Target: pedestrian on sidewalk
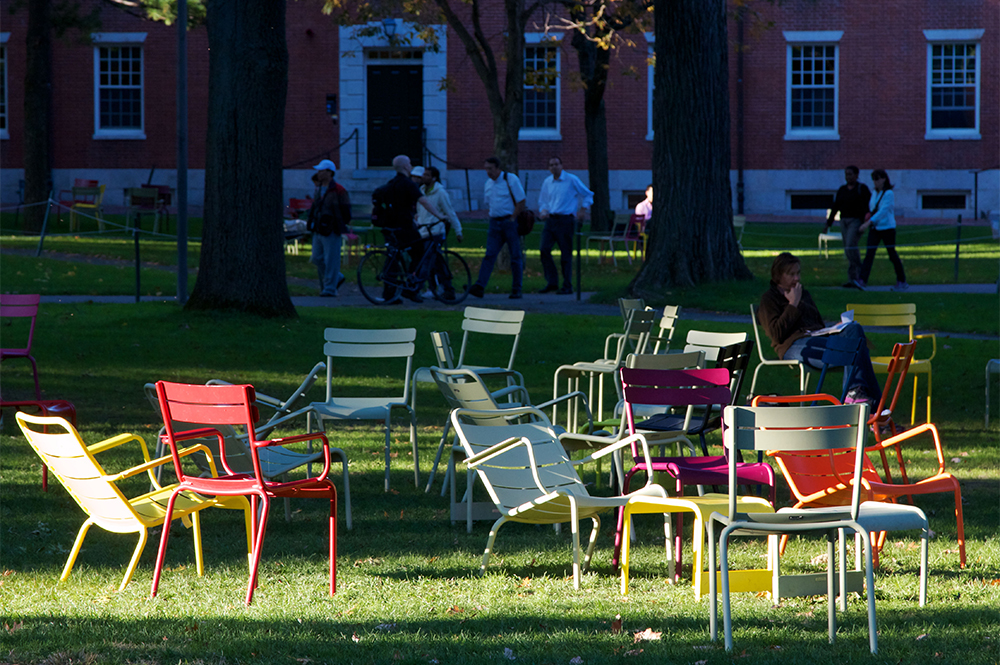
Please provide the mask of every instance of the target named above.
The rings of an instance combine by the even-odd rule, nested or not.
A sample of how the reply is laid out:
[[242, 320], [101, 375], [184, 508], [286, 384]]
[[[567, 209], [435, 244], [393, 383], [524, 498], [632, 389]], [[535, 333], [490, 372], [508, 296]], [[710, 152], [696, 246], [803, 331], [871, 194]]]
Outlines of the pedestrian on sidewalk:
[[308, 219], [307, 228], [312, 234], [311, 262], [317, 267], [320, 285], [320, 295], [324, 297], [335, 297], [346, 277], [340, 272], [343, 237], [351, 220], [351, 212], [349, 196], [345, 188], [334, 181], [336, 166], [332, 160], [326, 159], [313, 167], [316, 172], [313, 177], [316, 187]]
[[845, 184], [840, 187], [830, 210], [823, 232], [828, 232], [838, 212], [840, 216], [840, 222], [845, 256], [848, 262], [848, 280], [842, 287], [863, 289], [862, 278], [862, 263], [859, 250], [859, 240], [861, 236], [861, 228], [868, 213], [871, 192], [865, 184], [858, 182], [859, 170], [858, 166], [850, 165], [845, 168]]
[[498, 256], [504, 245], [508, 245], [511, 256], [512, 288], [509, 299], [522, 299], [523, 255], [516, 220], [517, 215], [524, 209], [526, 196], [518, 177], [501, 169], [499, 158], [492, 156], [485, 160], [484, 167], [487, 177], [484, 187], [484, 202], [489, 212], [489, 222], [485, 255], [476, 281], [470, 288], [469, 293], [478, 298], [482, 298]]
[[895, 271], [897, 283], [892, 291], [907, 291], [908, 287], [902, 262], [896, 250], [896, 223], [894, 215], [894, 199], [893, 186], [886, 171], [882, 169], [875, 169], [871, 175], [875, 192], [870, 203], [870, 212], [861, 228], [862, 231], [870, 226], [865, 257], [861, 275], [862, 285], [867, 285], [879, 244], [884, 243], [889, 257]]
[[[549, 159], [548, 166], [551, 175], [543, 181], [539, 199], [540, 218], [545, 221], [540, 243], [540, 254], [546, 285], [539, 293], [549, 293], [555, 291], [561, 295], [572, 294], [572, 239], [578, 223], [583, 220], [584, 212], [593, 204], [593, 192], [587, 188], [577, 176], [564, 171], [560, 157], [554, 156]], [[556, 243], [559, 247], [563, 286], [559, 288], [559, 275], [552, 257], [552, 249]]]

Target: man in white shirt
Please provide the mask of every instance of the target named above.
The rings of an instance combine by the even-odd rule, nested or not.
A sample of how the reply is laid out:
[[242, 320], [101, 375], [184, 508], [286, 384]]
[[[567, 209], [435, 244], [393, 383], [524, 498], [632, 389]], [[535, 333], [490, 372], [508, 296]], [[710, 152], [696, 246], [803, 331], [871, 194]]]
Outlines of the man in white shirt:
[[484, 202], [489, 212], [489, 223], [485, 256], [481, 265], [477, 281], [470, 287], [469, 294], [482, 299], [497, 258], [504, 244], [508, 245], [511, 256], [512, 284], [510, 299], [522, 299], [523, 258], [516, 220], [517, 215], [525, 208], [525, 193], [517, 176], [501, 170], [499, 159], [495, 157], [490, 157], [485, 160], [484, 168], [488, 177], [484, 186]]
[[[559, 294], [572, 294], [572, 240], [576, 222], [583, 219], [584, 211], [593, 204], [593, 192], [586, 187], [578, 177], [563, 170], [561, 159], [555, 156], [550, 158], [548, 165], [551, 175], [542, 183], [539, 201], [540, 218], [545, 221], [540, 244], [541, 259], [546, 285], [539, 293], [547, 293], [555, 291]], [[559, 277], [552, 256], [552, 248], [558, 242], [563, 285], [559, 289]]]

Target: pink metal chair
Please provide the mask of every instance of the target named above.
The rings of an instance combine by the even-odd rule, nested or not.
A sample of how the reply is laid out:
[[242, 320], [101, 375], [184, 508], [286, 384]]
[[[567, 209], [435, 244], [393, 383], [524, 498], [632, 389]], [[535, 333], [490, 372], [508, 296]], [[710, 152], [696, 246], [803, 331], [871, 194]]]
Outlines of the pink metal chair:
[[[248, 606], [252, 601], [267, 522], [270, 498], [280, 497], [311, 498], [328, 498], [330, 502], [329, 518], [329, 563], [330, 571], [329, 594], [335, 594], [336, 548], [336, 515], [337, 493], [334, 485], [327, 477], [330, 466], [330, 450], [326, 436], [322, 432], [268, 440], [257, 440], [255, 424], [258, 420], [255, 391], [251, 385], [190, 385], [160, 381], [155, 386], [166, 430], [165, 439], [169, 446], [179, 482], [172, 493], [167, 505], [165, 522], [169, 523], [176, 499], [185, 490], [209, 496], [249, 496], [251, 500], [253, 542], [249, 580], [245, 602]], [[306, 441], [320, 441], [323, 449], [324, 468], [318, 476], [284, 482], [271, 482], [262, 473], [259, 449], [274, 446], [281, 446]], [[222, 464], [227, 474], [216, 478], [187, 475], [182, 467], [178, 451], [180, 442], [198, 439], [216, 435]], [[242, 426], [247, 433], [253, 468], [253, 473], [234, 473], [227, 460], [223, 435], [211, 425]], [[150, 595], [156, 596], [170, 529], [164, 528], [162, 534]], [[208, 427], [184, 431], [174, 429], [176, 423], [205, 423]]]
[[[20, 348], [0, 348], [0, 362], [14, 358], [25, 358], [31, 363], [34, 379], [36, 400], [41, 400], [36, 359], [31, 354], [31, 350], [40, 298], [40, 294], [0, 294], [0, 319], [30, 318], [30, 325], [25, 346]], [[4, 338], [6, 342], [9, 335], [5, 333]]]

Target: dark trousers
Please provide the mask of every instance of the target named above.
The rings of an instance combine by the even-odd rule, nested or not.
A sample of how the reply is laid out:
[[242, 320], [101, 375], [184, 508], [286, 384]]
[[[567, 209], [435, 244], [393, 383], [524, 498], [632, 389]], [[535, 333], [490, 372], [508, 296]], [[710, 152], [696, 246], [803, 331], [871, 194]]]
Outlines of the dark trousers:
[[[844, 372], [843, 389], [844, 394], [851, 388], [862, 388], [867, 396], [877, 401], [881, 396], [881, 391], [872, 364], [866, 341], [857, 357], [857, 365], [846, 367]], [[808, 336], [795, 340], [783, 356], [784, 360], [792, 359], [801, 361], [816, 369], [822, 369], [821, 359], [830, 336]], [[863, 327], [856, 323], [851, 323], [836, 335], [843, 337], [866, 339]]]
[[848, 262], [848, 278], [853, 281], [862, 279], [862, 262], [859, 249], [859, 243], [861, 235], [860, 227], [863, 222], [861, 218], [842, 218], [841, 223], [844, 251], [845, 256]]
[[541, 262], [547, 286], [559, 287], [559, 279], [552, 256], [552, 249], [557, 243], [560, 251], [560, 264], [563, 280], [563, 286], [568, 289], [572, 287], [572, 241], [575, 228], [575, 215], [550, 214], [544, 225], [541, 237], [540, 246]]
[[895, 248], [896, 228], [879, 231], [872, 226], [869, 231], [866, 253], [862, 269], [862, 281], [867, 282], [869, 278], [879, 244], [884, 243], [891, 262], [895, 271], [897, 282], [906, 283], [906, 278], [902, 262]]
[[476, 284], [485, 289], [488, 283], [498, 256], [504, 244], [508, 245], [511, 256], [512, 284], [512, 292], [521, 293], [522, 288], [523, 266], [520, 237], [517, 231], [517, 224], [512, 216], [508, 215], [503, 217], [491, 217], [489, 221], [485, 256], [480, 268]]

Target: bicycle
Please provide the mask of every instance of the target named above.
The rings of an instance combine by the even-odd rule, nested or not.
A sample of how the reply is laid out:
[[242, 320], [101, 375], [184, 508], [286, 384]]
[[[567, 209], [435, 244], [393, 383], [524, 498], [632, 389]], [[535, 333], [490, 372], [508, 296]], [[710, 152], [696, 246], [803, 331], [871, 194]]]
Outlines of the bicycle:
[[468, 295], [471, 284], [471, 273], [465, 260], [455, 252], [443, 248], [441, 240], [433, 239], [414, 268], [407, 248], [399, 248], [395, 242], [396, 231], [384, 229], [387, 241], [384, 247], [370, 249], [366, 252], [357, 269], [358, 284], [361, 292], [368, 301], [376, 305], [388, 305], [397, 302], [407, 293], [418, 295], [425, 281], [433, 299], [448, 304], [461, 303]]

